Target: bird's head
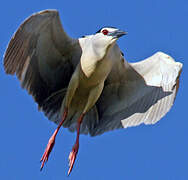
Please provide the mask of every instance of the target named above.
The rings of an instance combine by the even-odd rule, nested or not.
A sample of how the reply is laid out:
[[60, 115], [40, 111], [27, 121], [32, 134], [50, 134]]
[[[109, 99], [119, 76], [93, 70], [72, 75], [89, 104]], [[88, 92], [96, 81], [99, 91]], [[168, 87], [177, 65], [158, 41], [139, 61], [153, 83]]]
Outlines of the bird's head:
[[103, 27], [92, 36], [92, 43], [95, 49], [105, 50], [106, 51], [110, 45], [114, 44], [118, 38], [122, 37], [122, 36], [127, 34], [127, 32], [123, 31], [113, 27]]
[[[81, 36], [83, 37], [79, 39], [81, 46], [84, 49], [88, 49], [92, 48], [93, 52], [94, 52], [94, 56], [99, 56], [96, 58], [101, 59], [105, 56], [105, 55], [110, 46], [112, 47], [111, 45], [115, 44], [118, 38], [122, 37], [122, 36], [127, 34], [127, 32], [123, 31], [113, 27], [103, 27], [94, 34], [92, 35]], [[90, 57], [92, 51], [85, 51], [90, 53]]]
[[122, 36], [127, 34], [127, 32], [123, 31], [113, 27], [104, 27], [102, 28], [96, 32], [95, 36], [94, 34], [94, 39], [96, 39], [96, 41], [100, 42], [100, 43], [109, 45], [115, 42], [118, 38], [122, 37]]

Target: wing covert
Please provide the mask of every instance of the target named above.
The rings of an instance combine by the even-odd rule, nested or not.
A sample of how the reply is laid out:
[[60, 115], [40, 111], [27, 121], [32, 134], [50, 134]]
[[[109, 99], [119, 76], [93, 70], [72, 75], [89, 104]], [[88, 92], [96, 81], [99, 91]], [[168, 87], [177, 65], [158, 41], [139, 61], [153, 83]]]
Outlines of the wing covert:
[[13, 36], [9, 44], [5, 53], [4, 60], [4, 64], [5, 72], [9, 74], [16, 74], [18, 78], [21, 82], [23, 88], [27, 89], [28, 93], [31, 94], [40, 107], [41, 107], [45, 99], [55, 92], [67, 87], [73, 72], [75, 68], [79, 61], [79, 58], [81, 54], [81, 49], [77, 39], [73, 39], [68, 36], [64, 30], [61, 24], [58, 11], [54, 10], [46, 10], [38, 13], [34, 14], [24, 21]]
[[[140, 123], [149, 124], [153, 124], [160, 120], [170, 109], [174, 102], [179, 85], [179, 79], [182, 67], [182, 64], [174, 61], [171, 57], [163, 53], [159, 52], [145, 60], [135, 63], [120, 62], [115, 66], [111, 73], [104, 89], [100, 98], [97, 103], [97, 107], [99, 115], [99, 123], [96, 123], [94, 128], [90, 131], [91, 136], [95, 136], [114, 129], [121, 128], [125, 128], [142, 124]], [[119, 70], [119, 75], [116, 74]]]

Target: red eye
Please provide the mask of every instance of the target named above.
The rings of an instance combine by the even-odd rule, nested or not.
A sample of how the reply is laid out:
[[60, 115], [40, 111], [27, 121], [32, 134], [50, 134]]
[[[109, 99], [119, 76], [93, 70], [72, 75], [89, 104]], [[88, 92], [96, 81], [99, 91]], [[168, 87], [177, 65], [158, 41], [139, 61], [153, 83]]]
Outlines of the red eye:
[[102, 33], [105, 35], [107, 35], [108, 34], [108, 30], [104, 29], [103, 31], [102, 29]]

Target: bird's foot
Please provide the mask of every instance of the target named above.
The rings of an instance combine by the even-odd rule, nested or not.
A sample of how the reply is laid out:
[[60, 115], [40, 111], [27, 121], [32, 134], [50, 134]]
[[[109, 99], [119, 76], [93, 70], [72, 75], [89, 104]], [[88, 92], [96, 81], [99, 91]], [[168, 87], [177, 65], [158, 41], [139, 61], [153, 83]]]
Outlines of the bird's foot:
[[52, 150], [55, 143], [55, 135], [53, 134], [51, 138], [49, 140], [45, 150], [41, 159], [40, 162], [42, 162], [40, 170], [42, 170], [44, 165], [44, 163], [48, 161], [48, 158]]
[[72, 150], [69, 155], [69, 167], [68, 176], [71, 172], [75, 161], [78, 151], [79, 147], [79, 144], [77, 143], [73, 146]]

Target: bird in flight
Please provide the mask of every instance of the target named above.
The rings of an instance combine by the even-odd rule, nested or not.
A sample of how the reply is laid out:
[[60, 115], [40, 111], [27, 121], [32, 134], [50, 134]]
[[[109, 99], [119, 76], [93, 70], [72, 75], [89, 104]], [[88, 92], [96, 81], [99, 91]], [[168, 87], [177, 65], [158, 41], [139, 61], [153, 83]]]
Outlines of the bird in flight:
[[173, 58], [166, 54], [158, 52], [146, 59], [136, 63], [128, 63], [125, 59], [116, 41], [127, 33], [114, 27], [103, 27], [94, 34], [81, 37], [77, 39], [70, 37], [64, 30], [61, 24], [58, 11], [54, 10], [44, 10], [31, 16], [23, 22], [11, 39], [4, 55], [4, 69], [7, 74], [16, 75], [21, 82], [21, 86], [27, 90], [33, 97], [39, 108], [51, 121], [55, 122], [58, 126], [49, 140], [41, 160], [41, 170], [48, 159], [51, 151], [55, 143], [56, 136], [61, 126], [67, 128], [72, 132], [77, 131], [76, 141], [69, 156], [69, 166], [68, 175], [71, 172], [79, 149], [79, 134], [88, 134], [95, 136], [114, 129], [125, 128], [142, 124], [153, 124], [160, 120], [170, 109], [174, 102], [179, 86], [179, 79], [182, 67], [181, 63], [175, 62]]

